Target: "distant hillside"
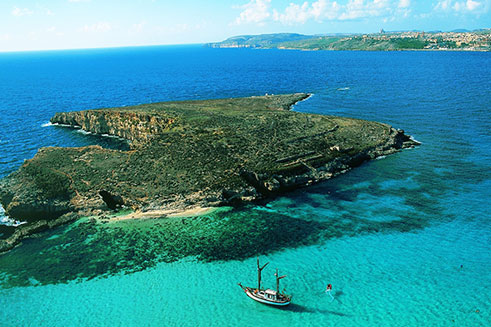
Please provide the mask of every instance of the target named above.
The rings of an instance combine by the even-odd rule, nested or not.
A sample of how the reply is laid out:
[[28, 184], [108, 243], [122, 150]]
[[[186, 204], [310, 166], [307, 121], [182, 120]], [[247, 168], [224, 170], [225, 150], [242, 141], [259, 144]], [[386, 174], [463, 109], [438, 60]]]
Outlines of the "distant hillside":
[[263, 48], [267, 48], [276, 47], [279, 43], [304, 40], [312, 38], [313, 36], [299, 34], [293, 33], [277, 33], [273, 34], [249, 35], [236, 36], [229, 38], [224, 41], [215, 43], [210, 43], [205, 46], [217, 48], [233, 48], [240, 47]]
[[450, 32], [431, 32], [413, 31], [365, 34], [337, 35], [307, 35], [288, 33], [235, 36], [221, 42], [208, 44], [205, 46], [216, 48], [268, 48], [314, 50], [354, 50], [377, 51], [418, 50], [468, 50], [489, 51], [491, 47], [491, 29], [483, 29], [471, 32], [464, 30], [458, 30]]
[[419, 39], [405, 38], [377, 39], [360, 36], [352, 36], [350, 37], [319, 37], [306, 40], [285, 42], [278, 44], [278, 48], [287, 49], [318, 50], [356, 50], [379, 51], [401, 50], [412, 49], [424, 49], [428, 42]]

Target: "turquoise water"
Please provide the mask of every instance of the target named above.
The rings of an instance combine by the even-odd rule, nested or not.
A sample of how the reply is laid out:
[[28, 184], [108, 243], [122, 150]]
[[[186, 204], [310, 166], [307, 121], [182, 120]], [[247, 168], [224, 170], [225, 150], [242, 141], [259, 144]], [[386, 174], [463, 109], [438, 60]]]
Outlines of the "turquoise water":
[[[260, 258], [271, 262], [264, 275], [265, 283], [273, 284], [272, 268], [276, 266], [289, 276], [282, 285], [295, 296], [289, 309], [277, 309], [258, 304], [246, 297], [235, 283], [239, 281], [255, 285], [255, 258], [239, 261], [200, 263], [190, 258], [178, 262], [158, 264], [153, 268], [127, 275], [122, 274], [80, 282], [11, 288], [0, 291], [1, 314], [2, 322], [7, 325], [59, 326], [102, 325], [120, 326], [139, 325], [206, 326], [255, 325], [259, 320], [266, 324], [281, 323], [291, 326], [354, 325], [381, 326], [435, 325], [484, 326], [490, 321], [489, 306], [491, 258], [489, 252], [489, 231], [483, 230], [481, 221], [456, 218], [450, 221], [436, 224], [413, 232], [385, 232], [335, 238], [319, 244], [280, 251]], [[327, 204], [316, 210], [307, 205], [299, 204], [294, 207], [320, 219], [329, 219], [332, 208]], [[349, 205], [356, 208], [377, 205], [378, 200], [362, 194]], [[288, 211], [292, 202], [287, 197], [270, 203], [269, 210]], [[327, 282], [333, 283], [334, 302], [323, 291]], [[442, 210], [442, 215], [462, 215], [461, 209]], [[387, 197], [386, 207], [402, 210], [397, 203]], [[463, 199], [455, 198], [448, 203], [460, 203]], [[484, 213], [465, 206], [479, 215]]]
[[[0, 258], [0, 326], [238, 326], [282, 324], [288, 326], [485, 326], [491, 323], [491, 221], [490, 217], [491, 101], [491, 56], [487, 53], [454, 53], [416, 52], [392, 53], [266, 51], [164, 47], [83, 52], [65, 52], [0, 55], [0, 68], [10, 67], [8, 84], [0, 75], [0, 107], [6, 134], [0, 137], [2, 175], [9, 173], [40, 146], [52, 144], [70, 146], [103, 142], [103, 146], [120, 146], [54, 127], [41, 127], [55, 111], [176, 99], [208, 98], [311, 90], [315, 96], [297, 105], [294, 110], [383, 121], [404, 129], [421, 142], [423, 146], [370, 162], [333, 180], [270, 201], [236, 210], [226, 209], [200, 217], [180, 218], [100, 224], [84, 220], [29, 240]], [[281, 281], [294, 302], [286, 309], [271, 308], [250, 300], [236, 284], [256, 284], [255, 257], [271, 264], [262, 272], [265, 285], [274, 286], [274, 267], [289, 276]], [[49, 84], [31, 86], [25, 78], [45, 76], [51, 70]], [[334, 300], [323, 292], [327, 284], [332, 283]], [[14, 123], [30, 116], [22, 127]], [[14, 74], [16, 66], [23, 74]]]

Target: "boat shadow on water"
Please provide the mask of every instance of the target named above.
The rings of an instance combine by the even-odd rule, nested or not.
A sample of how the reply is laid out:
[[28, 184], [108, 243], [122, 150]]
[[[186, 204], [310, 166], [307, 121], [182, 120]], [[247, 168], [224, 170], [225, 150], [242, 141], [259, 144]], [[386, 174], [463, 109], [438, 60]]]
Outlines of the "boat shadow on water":
[[348, 317], [351, 315], [340, 312], [331, 310], [312, 308], [300, 304], [292, 303], [288, 306], [282, 307], [277, 307], [278, 310], [294, 312], [303, 313], [315, 313], [330, 314], [342, 317]]
[[341, 291], [337, 291], [334, 293], [334, 297], [336, 301], [337, 301], [341, 304], [343, 303], [339, 298], [344, 295], [344, 292], [340, 290]]
[[[315, 313], [330, 314], [342, 317], [350, 317], [351, 315], [342, 312], [324, 309], [315, 308], [311, 308], [297, 303], [290, 303], [290, 305], [286, 307], [277, 308], [285, 311], [297, 312], [302, 313]], [[341, 290], [334, 292], [334, 301], [338, 302], [341, 304], [343, 303], [340, 299], [344, 294], [345, 293]], [[321, 296], [326, 295], [324, 294], [326, 293], [322, 292]]]

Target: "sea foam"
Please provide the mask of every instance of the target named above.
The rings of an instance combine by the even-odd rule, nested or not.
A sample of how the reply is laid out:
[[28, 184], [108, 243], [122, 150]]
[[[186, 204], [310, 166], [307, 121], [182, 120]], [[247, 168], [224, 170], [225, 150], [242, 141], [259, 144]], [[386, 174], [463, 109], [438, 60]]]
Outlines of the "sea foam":
[[92, 132], [86, 131], [82, 129], [78, 129], [77, 132], [85, 135], [93, 134]]
[[15, 227], [27, 223], [15, 220], [5, 215], [5, 211], [3, 207], [0, 204], [0, 225], [13, 226]]

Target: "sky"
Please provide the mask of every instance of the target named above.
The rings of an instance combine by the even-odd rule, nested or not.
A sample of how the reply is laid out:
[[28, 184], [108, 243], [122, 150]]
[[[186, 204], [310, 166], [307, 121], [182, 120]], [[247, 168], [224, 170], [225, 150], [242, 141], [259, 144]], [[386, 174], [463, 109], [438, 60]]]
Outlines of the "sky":
[[442, 30], [491, 28], [490, 0], [314, 0], [310, 1], [296, 0], [219, 0], [215, 1], [177, 0], [167, 1], [159, 0], [0, 0], [0, 52], [14, 51], [87, 48], [152, 45], [206, 43], [220, 41], [235, 35], [289, 32], [308, 34], [351, 33], [366, 33], [377, 32], [382, 28], [387, 31], [412, 30]]

